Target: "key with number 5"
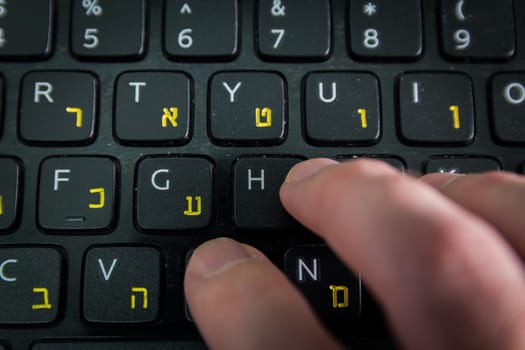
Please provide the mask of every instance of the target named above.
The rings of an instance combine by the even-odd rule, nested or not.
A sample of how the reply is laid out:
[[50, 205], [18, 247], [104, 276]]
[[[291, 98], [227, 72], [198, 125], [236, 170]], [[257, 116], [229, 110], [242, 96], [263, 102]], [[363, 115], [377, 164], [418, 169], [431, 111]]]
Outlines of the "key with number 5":
[[88, 59], [104, 59], [113, 58], [138, 59], [145, 51], [144, 37], [145, 23], [145, 7], [144, 0], [111, 1], [105, 0], [74, 0], [72, 10], [71, 50], [76, 55]]

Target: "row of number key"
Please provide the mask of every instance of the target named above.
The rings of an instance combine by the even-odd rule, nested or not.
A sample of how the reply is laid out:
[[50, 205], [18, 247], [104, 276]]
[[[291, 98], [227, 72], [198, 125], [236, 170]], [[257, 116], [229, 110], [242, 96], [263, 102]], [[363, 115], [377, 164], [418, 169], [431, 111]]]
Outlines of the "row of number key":
[[[175, 59], [232, 59], [238, 54], [240, 25], [238, 0], [220, 1], [166, 0], [163, 19], [164, 47], [167, 55]], [[329, 56], [331, 49], [331, 33], [333, 24], [330, 2], [326, 0], [259, 0], [257, 4], [256, 33], [259, 53], [267, 59], [323, 59]], [[77, 0], [72, 2], [71, 49], [76, 56], [87, 58], [107, 58], [136, 59], [145, 53], [146, 23], [146, 4], [144, 0], [132, 0], [124, 2], [112, 2], [105, 0]], [[514, 17], [512, 0], [499, 1], [445, 0], [440, 3], [440, 32], [443, 52], [449, 57], [483, 59], [499, 59], [511, 57], [515, 51]], [[416, 58], [423, 53], [423, 34], [421, 0], [406, 1], [401, 4], [385, 0], [351, 0], [348, 7], [348, 35], [350, 52], [357, 57], [368, 58]], [[35, 58], [46, 57], [51, 53], [53, 33], [53, 1], [23, 0], [19, 1], [1, 0], [0, 5], [0, 58], [31, 57]], [[28, 15], [32, 24], [29, 28], [25, 25]]]

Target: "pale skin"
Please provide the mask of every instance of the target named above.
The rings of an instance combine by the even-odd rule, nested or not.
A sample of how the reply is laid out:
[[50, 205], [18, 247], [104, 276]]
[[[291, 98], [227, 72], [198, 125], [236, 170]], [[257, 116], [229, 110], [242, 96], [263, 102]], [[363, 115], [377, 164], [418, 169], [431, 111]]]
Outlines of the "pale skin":
[[[284, 207], [302, 224], [320, 236], [341, 260], [354, 271], [359, 271], [365, 283], [382, 305], [391, 328], [403, 348], [408, 350], [433, 349], [525, 349], [525, 177], [505, 172], [471, 175], [433, 174], [417, 178], [401, 173], [379, 161], [362, 160], [340, 163], [327, 159], [312, 159], [297, 165], [291, 170], [281, 188], [280, 195]], [[185, 293], [194, 319], [208, 346], [213, 349], [336, 349], [342, 347], [323, 327], [301, 295], [278, 269], [260, 251], [225, 237], [202, 244], [194, 253], [188, 265], [185, 277]]]

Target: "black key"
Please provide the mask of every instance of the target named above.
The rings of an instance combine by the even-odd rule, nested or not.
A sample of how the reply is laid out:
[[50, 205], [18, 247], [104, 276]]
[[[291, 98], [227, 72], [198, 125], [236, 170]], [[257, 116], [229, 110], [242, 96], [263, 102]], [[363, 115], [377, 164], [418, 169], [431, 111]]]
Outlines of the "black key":
[[62, 257], [59, 251], [53, 248], [27, 247], [29, 248], [9, 247], [0, 247], [0, 324], [34, 324], [51, 323], [57, 319], [62, 298], [60, 291], [62, 268]]
[[99, 157], [53, 157], [46, 160], [41, 164], [39, 186], [38, 221], [41, 227], [47, 230], [63, 230], [84, 231], [88, 230], [103, 231], [110, 230], [115, 220], [116, 167], [112, 159]]
[[515, 33], [513, 7], [513, 0], [507, 0], [495, 1], [491, 0], [441, 0], [441, 25], [442, 47], [445, 54], [452, 57], [459, 58], [484, 59], [500, 59], [509, 58], [515, 53]]
[[121, 141], [131, 143], [157, 142], [172, 144], [181, 144], [189, 141], [190, 133], [191, 100], [191, 81], [184, 73], [164, 72], [134, 72], [122, 74], [118, 79], [116, 91], [115, 122], [116, 135]]
[[160, 308], [161, 270], [161, 260], [159, 252], [155, 249], [150, 247], [103, 247], [90, 249], [86, 255], [84, 269], [84, 287], [83, 310], [85, 319], [90, 322], [105, 323], [134, 323], [151, 322], [157, 319]]
[[472, 157], [450, 156], [445, 156], [441, 157], [436, 157], [426, 162], [424, 173], [448, 173], [459, 174], [478, 173], [492, 171], [499, 171], [501, 168], [499, 162], [494, 159], [486, 157]]
[[86, 58], [104, 58], [115, 57], [129, 59], [137, 59], [145, 52], [144, 40], [145, 36], [145, 7], [144, 0], [111, 1], [103, 0], [73, 0], [72, 12], [71, 46], [73, 54]]
[[423, 143], [433, 143], [466, 144], [472, 141], [474, 137], [474, 115], [472, 83], [466, 75], [452, 73], [409, 73], [402, 76], [399, 83], [400, 127], [401, 136], [406, 142]]
[[237, 227], [244, 229], [281, 229], [298, 227], [298, 223], [286, 212], [281, 203], [279, 197], [279, 190], [288, 172], [293, 166], [302, 160], [294, 158], [260, 157], [254, 158], [239, 158], [234, 165], [234, 220]]
[[42, 59], [46, 57], [51, 53], [52, 48], [53, 0], [2, 0], [0, 3], [0, 59], [4, 58], [11, 59]]
[[522, 162], [521, 169], [521, 174], [525, 174], [525, 161], [523, 164]]
[[5, 230], [8, 230], [14, 226], [18, 215], [21, 191], [21, 170], [19, 164], [15, 159], [2, 157], [0, 160], [0, 233]]
[[506, 74], [499, 74], [495, 76], [492, 82], [492, 114], [495, 136], [501, 141], [515, 143], [525, 143], [525, 73], [515, 74], [508, 73]]
[[421, 55], [423, 46], [422, 39], [421, 5], [420, 0], [399, 1], [383, 0], [351, 0], [349, 8], [349, 16], [350, 20], [349, 33], [351, 54], [365, 58], [369, 57], [394, 58], [415, 58]]
[[204, 228], [209, 225], [212, 215], [212, 200], [213, 166], [210, 161], [205, 158], [175, 157], [160, 157], [158, 158], [148, 158], [141, 160], [138, 166], [136, 184], [137, 188], [136, 201], [136, 220], [139, 227], [146, 230], [186, 230]]
[[284, 269], [287, 276], [294, 283], [310, 302], [316, 312], [326, 321], [339, 322], [347, 322], [357, 319], [361, 313], [361, 284], [360, 279], [352, 274], [335, 256], [326, 246], [293, 247], [286, 252]]
[[93, 141], [95, 134], [97, 99], [98, 82], [94, 76], [88, 73], [74, 72], [33, 72], [26, 75], [23, 80], [19, 124], [21, 137], [27, 141], [51, 143], [55, 142], [85, 144]]
[[122, 340], [108, 339], [106, 340], [98, 338], [96, 340], [92, 339], [79, 340], [67, 342], [61, 341], [52, 341], [38, 342], [30, 348], [33, 350], [68, 350], [72, 349], [81, 350], [120, 350], [124, 349], [129, 350], [142, 350], [146, 349], [151, 350], [206, 350], [207, 348], [204, 343], [192, 342], [166, 341], [158, 341]]
[[340, 73], [314, 73], [309, 75], [306, 81], [306, 133], [311, 142], [322, 144], [371, 144], [378, 141], [380, 133], [380, 104], [378, 82], [375, 76], [365, 73]]
[[281, 76], [275, 73], [257, 72], [237, 72], [235, 73], [220, 73], [215, 75], [211, 82], [209, 122], [211, 134], [215, 141], [222, 143], [237, 143], [278, 144], [285, 140], [285, 115], [286, 111], [285, 94], [285, 84]]
[[258, 46], [260, 54], [268, 58], [288, 58], [318, 60], [327, 58], [331, 48], [331, 32], [330, 5], [328, 0], [260, 0], [258, 8]]
[[234, 58], [238, 50], [238, 5], [237, 0], [224, 0], [220, 1], [212, 0], [203, 1], [187, 0], [168, 0], [166, 4], [164, 28], [165, 32], [164, 45], [169, 56], [176, 59], [192, 58], [196, 59], [211, 58], [223, 60]]

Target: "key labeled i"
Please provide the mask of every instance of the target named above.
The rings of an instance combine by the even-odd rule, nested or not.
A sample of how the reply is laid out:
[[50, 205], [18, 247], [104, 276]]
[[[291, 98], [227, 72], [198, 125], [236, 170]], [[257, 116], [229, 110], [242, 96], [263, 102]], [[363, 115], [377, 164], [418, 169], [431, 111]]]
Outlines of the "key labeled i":
[[399, 83], [398, 96], [399, 104], [398, 119], [400, 135], [405, 142], [412, 143], [465, 144], [471, 142], [474, 137], [474, 115], [472, 83], [466, 75], [455, 73], [407, 73], [400, 78]]

